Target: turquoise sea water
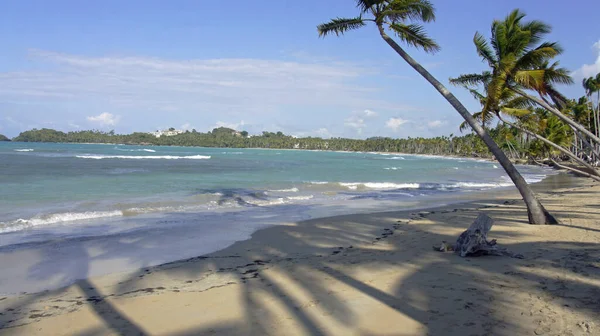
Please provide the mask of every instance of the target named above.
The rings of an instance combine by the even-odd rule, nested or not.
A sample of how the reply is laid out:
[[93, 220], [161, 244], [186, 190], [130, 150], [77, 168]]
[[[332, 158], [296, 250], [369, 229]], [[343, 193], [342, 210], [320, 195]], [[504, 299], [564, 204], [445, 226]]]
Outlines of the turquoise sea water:
[[[8, 143], [0, 143], [0, 253], [15, 253], [19, 250], [35, 248], [45, 253], [56, 253], [51, 263], [72, 262], [68, 249], [101, 242], [106, 246], [126, 238], [145, 239], [146, 243], [162, 246], [161, 253], [149, 255], [134, 251], [137, 247], [120, 245], [120, 254], [110, 253], [111, 258], [126, 258], [132, 262], [119, 268], [141, 267], [211, 252], [239, 240], [248, 238], [252, 232], [266, 226], [322, 216], [369, 211], [400, 210], [414, 205], [431, 203], [440, 196], [512, 185], [497, 163], [467, 159], [391, 154], [252, 149], [239, 149], [78, 144]], [[539, 181], [551, 171], [538, 167], [520, 166], [519, 169], [530, 182]], [[61, 283], [94, 273], [90, 270], [85, 274], [68, 274]]]

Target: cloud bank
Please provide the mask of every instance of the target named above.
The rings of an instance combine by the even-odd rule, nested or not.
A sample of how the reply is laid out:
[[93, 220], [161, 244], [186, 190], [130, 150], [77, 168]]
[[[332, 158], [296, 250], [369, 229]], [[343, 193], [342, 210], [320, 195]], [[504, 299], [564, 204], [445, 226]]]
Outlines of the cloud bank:
[[110, 113], [105, 112], [95, 116], [88, 116], [87, 119], [89, 121], [104, 126], [112, 126], [116, 125], [119, 121], [120, 120], [120, 116], [116, 116]]
[[333, 62], [305, 63], [263, 59], [217, 59], [171, 60], [142, 57], [88, 57], [32, 49], [30, 59], [44, 66], [31, 70], [0, 73], [0, 98], [29, 99], [33, 97], [73, 101], [103, 101], [119, 107], [136, 107], [151, 108], [169, 112], [194, 109], [216, 112], [231, 112], [234, 108], [246, 112], [264, 112], [288, 105], [335, 106], [357, 109], [384, 107], [393, 108], [396, 104], [371, 98], [371, 94], [380, 88], [361, 84], [361, 79], [375, 74], [373, 69], [347, 64]]

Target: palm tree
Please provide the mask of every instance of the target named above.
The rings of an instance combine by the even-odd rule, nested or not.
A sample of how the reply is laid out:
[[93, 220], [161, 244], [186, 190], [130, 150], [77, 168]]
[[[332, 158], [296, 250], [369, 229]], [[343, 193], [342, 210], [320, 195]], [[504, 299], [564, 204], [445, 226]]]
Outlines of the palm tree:
[[546, 211], [526, 182], [505, 154], [493, 140], [482, 126], [478, 123], [464, 106], [450, 91], [415, 60], [392, 38], [387, 34], [386, 30], [394, 34], [406, 45], [422, 49], [427, 52], [433, 53], [439, 50], [438, 44], [426, 34], [424, 27], [418, 23], [435, 21], [435, 10], [432, 4], [426, 0], [357, 0], [359, 15], [353, 18], [337, 18], [318, 26], [319, 36], [324, 37], [331, 34], [341, 35], [350, 30], [362, 28], [368, 23], [375, 24], [382, 39], [415, 70], [423, 77], [446, 99], [467, 122], [483, 141], [505, 170], [521, 194], [527, 206], [529, 220], [530, 224], [550, 224], [557, 223], [556, 219]]
[[[549, 64], [549, 60], [562, 53], [562, 49], [557, 42], [540, 42], [543, 36], [551, 31], [550, 26], [540, 21], [535, 20], [527, 22], [523, 21], [525, 14], [518, 9], [513, 11], [503, 21], [495, 20], [491, 27], [491, 38], [488, 42], [482, 34], [476, 32], [474, 40], [477, 52], [492, 70], [490, 82], [486, 89], [487, 101], [483, 111], [492, 111], [497, 110], [497, 106], [504, 88], [508, 88], [541, 106], [578, 131], [588, 136], [596, 143], [600, 143], [600, 138], [590, 132], [580, 124], [575, 122], [559, 110], [566, 105], [566, 99], [554, 88], [554, 84], [571, 84], [572, 80], [566, 69], [558, 68], [558, 63]], [[470, 81], [482, 83], [481, 74], [462, 75], [458, 79], [464, 82]], [[524, 90], [533, 90], [539, 94], [540, 98], [527, 94]], [[557, 107], [552, 106], [546, 98], [550, 98]]]
[[[599, 136], [599, 125], [598, 114], [600, 107], [600, 73], [595, 77], [585, 78], [582, 83], [589, 101], [590, 102], [593, 115], [593, 125], [595, 130], [595, 134]], [[592, 96], [594, 92], [598, 93], [598, 106], [595, 110], [593, 104]]]
[[[528, 99], [520, 96], [516, 96], [515, 92], [505, 87], [498, 96], [497, 107], [494, 113], [483, 110], [472, 115], [483, 124], [486, 121], [492, 120], [496, 117], [505, 124], [514, 128], [542, 142], [554, 150], [562, 153], [583, 166], [590, 170], [590, 174], [583, 174], [600, 181], [600, 173], [594, 169], [591, 165], [566, 148], [561, 135], [566, 135], [571, 133], [557, 125], [558, 117], [550, 118], [538, 109], [532, 110], [532, 102]], [[476, 90], [472, 81], [466, 80], [463, 75], [462, 78], [451, 78], [450, 82], [455, 85], [459, 85], [467, 89], [480, 103], [484, 109], [488, 100], [486, 96]], [[548, 136], [546, 137], [540, 132], [531, 131], [526, 125], [522, 125], [508, 121], [502, 114], [520, 121], [527, 118], [531, 120], [531, 116], [537, 117], [537, 121], [533, 123], [535, 129], [546, 131], [550, 128], [545, 127], [551, 121], [554, 130], [560, 129], [560, 132], [551, 133], [552, 137]], [[489, 72], [484, 72], [479, 79], [483, 88], [488, 88], [492, 78], [488, 76]], [[549, 91], [552, 90], [556, 92], [555, 94], [566, 106], [567, 100], [550, 85], [552, 84], [546, 84]], [[462, 123], [461, 128], [468, 127]], [[545, 126], [539, 128], [540, 123]], [[562, 126], [568, 126], [562, 122]], [[576, 170], [579, 174], [582, 171]], [[540, 115], [545, 115], [541, 119]], [[560, 141], [552, 141], [555, 139]], [[570, 170], [575, 170], [569, 167]]]
[[[574, 161], [587, 168], [590, 173], [585, 173], [577, 169], [570, 167], [565, 168], [571, 170], [589, 177], [600, 182], [600, 174], [595, 168], [566, 148], [570, 143], [571, 137], [569, 136], [570, 128], [556, 117], [552, 116], [543, 118], [537, 118], [537, 123], [532, 123], [536, 126], [538, 126], [536, 131], [530, 131], [526, 125], [519, 125], [519, 122], [513, 123], [507, 120], [499, 112], [498, 118], [505, 124], [515, 128], [529, 135], [545, 144], [545, 150], [548, 154], [559, 153], [566, 155]], [[535, 109], [534, 113], [539, 115], [541, 110]]]

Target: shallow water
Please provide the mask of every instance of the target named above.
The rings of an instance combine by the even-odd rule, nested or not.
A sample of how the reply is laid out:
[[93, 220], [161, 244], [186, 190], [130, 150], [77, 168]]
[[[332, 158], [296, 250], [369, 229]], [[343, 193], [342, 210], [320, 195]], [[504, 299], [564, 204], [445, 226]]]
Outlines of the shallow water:
[[[333, 215], [422, 207], [451, 202], [454, 197], [461, 194], [512, 185], [496, 163], [478, 160], [389, 154], [276, 150], [72, 144], [0, 143], [0, 265], [5, 271], [0, 277], [0, 292], [34, 291], [65, 285], [79, 278], [138, 268], [212, 252], [249, 237], [256, 230], [271, 225]], [[528, 181], [537, 182], [553, 171], [538, 167], [518, 166]]]

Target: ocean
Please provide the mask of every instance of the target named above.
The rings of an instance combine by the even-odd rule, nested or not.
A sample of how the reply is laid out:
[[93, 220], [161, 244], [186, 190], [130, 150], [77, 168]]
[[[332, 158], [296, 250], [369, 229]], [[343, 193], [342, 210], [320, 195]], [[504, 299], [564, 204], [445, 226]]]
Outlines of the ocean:
[[[137, 146], [106, 144], [65, 144], [0, 142], [0, 269], [0, 293], [32, 292], [67, 285], [80, 278], [127, 271], [213, 252], [250, 237], [253, 232], [268, 226], [327, 216], [368, 212], [410, 209], [451, 203], [460, 194], [511, 186], [511, 182], [498, 164], [482, 160], [399, 154], [261, 149]], [[517, 166], [530, 183], [540, 181], [553, 171], [542, 167]]]

